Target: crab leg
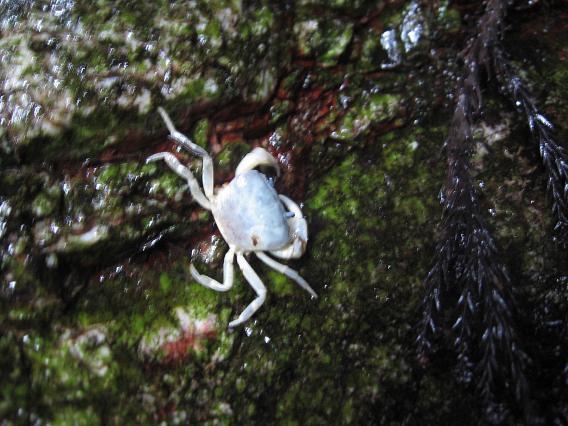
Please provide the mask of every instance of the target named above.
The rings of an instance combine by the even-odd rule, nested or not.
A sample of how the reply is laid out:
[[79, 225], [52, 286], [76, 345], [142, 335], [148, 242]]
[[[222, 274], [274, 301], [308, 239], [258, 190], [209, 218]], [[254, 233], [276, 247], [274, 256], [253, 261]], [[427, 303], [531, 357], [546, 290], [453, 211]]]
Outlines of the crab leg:
[[235, 172], [235, 176], [237, 176], [255, 168], [262, 165], [265, 166], [270, 166], [276, 169], [277, 175], [280, 176], [280, 169], [277, 160], [269, 153], [265, 149], [260, 147], [256, 147], [243, 158], [237, 167]]
[[192, 276], [199, 284], [216, 291], [223, 292], [228, 291], [232, 287], [234, 274], [233, 261], [235, 253], [235, 248], [231, 247], [224, 257], [223, 280], [223, 284], [210, 277], [200, 274], [196, 269], [193, 264], [190, 264], [190, 272]]
[[208, 153], [201, 147], [191, 141], [188, 137], [177, 131], [169, 116], [162, 107], [158, 107], [158, 111], [165, 123], [170, 133], [170, 137], [177, 143], [196, 155], [202, 157], [203, 161], [202, 179], [205, 194], [208, 199], [212, 199], [214, 183], [213, 178], [213, 166], [212, 159]]
[[310, 293], [312, 297], [317, 298], [317, 294], [315, 292], [305, 280], [300, 276], [298, 272], [291, 268], [274, 260], [262, 252], [255, 252], [256, 256], [262, 261], [270, 267], [285, 275], [294, 281], [304, 289]]
[[229, 323], [229, 328], [233, 328], [247, 321], [260, 307], [264, 303], [266, 296], [266, 288], [261, 280], [241, 253], [237, 253], [237, 261], [242, 271], [245, 278], [257, 294], [257, 298], [252, 301], [239, 316], [237, 319]]
[[168, 152], [161, 152], [150, 156], [146, 159], [146, 163], [163, 159], [172, 170], [187, 181], [192, 196], [204, 209], [211, 210], [211, 202], [206, 198], [201, 190], [197, 181], [190, 169], [182, 165], [174, 155]]

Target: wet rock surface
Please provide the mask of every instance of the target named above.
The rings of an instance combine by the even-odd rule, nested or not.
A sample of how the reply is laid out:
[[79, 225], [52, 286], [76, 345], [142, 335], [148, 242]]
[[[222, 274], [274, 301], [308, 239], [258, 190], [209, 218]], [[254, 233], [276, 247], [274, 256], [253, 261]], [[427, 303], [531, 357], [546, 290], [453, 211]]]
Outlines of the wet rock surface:
[[[418, 358], [415, 344], [425, 280], [430, 268], [440, 224], [439, 192], [445, 176], [443, 149], [454, 100], [455, 59], [475, 8], [469, 2], [367, 1], [242, 2], [238, 1], [28, 1], [0, 2], [0, 376], [2, 380], [0, 417], [5, 424], [456, 424], [478, 424], [480, 407], [475, 392], [451, 351], [440, 351], [430, 359]], [[567, 254], [556, 241], [538, 149], [514, 107], [488, 87], [485, 94], [486, 108], [476, 127], [471, 173], [479, 191], [481, 203], [515, 287], [522, 342], [533, 361], [527, 374], [539, 422], [568, 415], [566, 368]], [[188, 271], [191, 260], [201, 272], [220, 279], [226, 247], [210, 215], [192, 200], [185, 183], [162, 163], [145, 163], [146, 156], [168, 150], [200, 176], [201, 160], [173, 145], [155, 108], [164, 106], [179, 129], [214, 156], [216, 185], [229, 182], [240, 159], [257, 145], [267, 148], [278, 160], [283, 175], [274, 182], [278, 191], [303, 204], [311, 238], [303, 258], [287, 262], [309, 282], [320, 297], [313, 299], [287, 278], [251, 258], [252, 265], [269, 289], [266, 303], [244, 327], [229, 332], [227, 326], [255, 296], [239, 271], [232, 291], [220, 294], [197, 285]], [[503, 41], [551, 120], [557, 123], [558, 141], [567, 141], [567, 10], [561, 2], [526, 2], [510, 15], [511, 27]]]

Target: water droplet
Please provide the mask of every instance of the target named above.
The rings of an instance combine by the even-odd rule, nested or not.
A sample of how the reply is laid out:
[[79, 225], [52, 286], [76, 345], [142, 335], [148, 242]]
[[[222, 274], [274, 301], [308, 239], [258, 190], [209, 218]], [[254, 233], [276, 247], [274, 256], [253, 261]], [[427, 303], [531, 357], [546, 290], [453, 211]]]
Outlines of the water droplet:
[[399, 64], [402, 60], [402, 55], [396, 33], [396, 32], [393, 28], [382, 33], [380, 37], [380, 43], [383, 48], [386, 52], [389, 59], [392, 63], [383, 65], [383, 68], [391, 67]]

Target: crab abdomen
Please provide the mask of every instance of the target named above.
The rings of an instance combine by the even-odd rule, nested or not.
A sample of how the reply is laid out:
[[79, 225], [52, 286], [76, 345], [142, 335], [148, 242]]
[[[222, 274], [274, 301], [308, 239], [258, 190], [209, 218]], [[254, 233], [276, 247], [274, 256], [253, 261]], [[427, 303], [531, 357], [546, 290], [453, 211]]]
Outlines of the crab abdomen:
[[215, 197], [212, 209], [213, 215], [221, 233], [229, 245], [235, 246], [242, 251], [256, 251], [275, 250], [281, 248], [289, 242], [289, 228], [285, 216], [285, 210], [275, 190], [268, 182], [264, 175], [254, 169], [236, 177], [227, 185], [219, 190]]

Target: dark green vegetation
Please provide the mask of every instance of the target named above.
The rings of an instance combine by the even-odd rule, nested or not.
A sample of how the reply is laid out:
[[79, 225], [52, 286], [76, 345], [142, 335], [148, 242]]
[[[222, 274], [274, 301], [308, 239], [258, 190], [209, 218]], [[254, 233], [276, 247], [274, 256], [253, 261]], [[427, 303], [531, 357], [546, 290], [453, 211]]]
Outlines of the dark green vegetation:
[[[568, 139], [567, 8], [562, 1], [515, 2], [494, 34], [480, 2], [359, 1], [29, 2], [0, 2], [0, 383], [0, 419], [8, 424], [337, 424], [477, 424], [481, 422], [562, 424], [567, 421], [568, 279], [562, 234], [553, 230], [562, 210], [561, 174], [567, 165], [555, 160], [543, 166], [537, 142], [544, 137], [560, 144]], [[165, 149], [175, 153], [199, 175], [200, 161], [176, 150], [155, 110], [158, 105], [168, 109], [177, 126], [214, 155], [217, 184], [229, 181], [241, 157], [261, 144], [278, 157], [283, 173], [276, 189], [303, 204], [310, 230], [308, 252], [299, 260], [288, 263], [308, 280], [320, 297], [315, 301], [285, 277], [251, 260], [269, 290], [266, 303], [246, 327], [229, 333], [227, 326], [255, 295], [238, 272], [233, 290], [216, 294], [191, 280], [188, 265], [193, 258], [199, 270], [220, 279], [225, 246], [209, 215], [192, 201], [182, 181], [161, 164], [143, 164], [148, 155]], [[465, 67], [456, 59], [469, 40], [493, 36], [509, 64], [497, 77], [485, 74], [484, 56], [471, 56], [483, 65], [477, 82], [484, 106], [467, 118], [472, 136], [465, 154], [454, 136], [453, 155], [465, 155], [460, 177], [467, 177], [465, 194], [475, 191], [475, 205], [465, 206], [465, 217], [478, 217], [496, 245], [487, 252], [448, 257], [448, 264], [464, 265], [478, 254], [496, 275], [508, 314], [473, 300], [466, 351], [455, 339], [464, 323], [453, 326], [465, 287], [447, 287], [441, 301], [434, 336], [427, 350], [416, 343], [424, 318], [425, 279], [438, 261], [436, 247], [461, 228], [441, 226], [440, 187], [451, 174], [443, 145], [457, 122], [452, 120]], [[506, 316], [492, 338], [518, 342], [518, 352], [505, 344], [496, 351], [495, 362], [505, 373], [484, 377], [485, 329], [491, 312]], [[523, 92], [511, 89], [512, 74], [522, 79]], [[551, 131], [536, 114], [543, 114], [559, 127]], [[520, 397], [514, 393], [520, 376], [527, 381]], [[526, 126], [532, 115], [534, 136]]]

